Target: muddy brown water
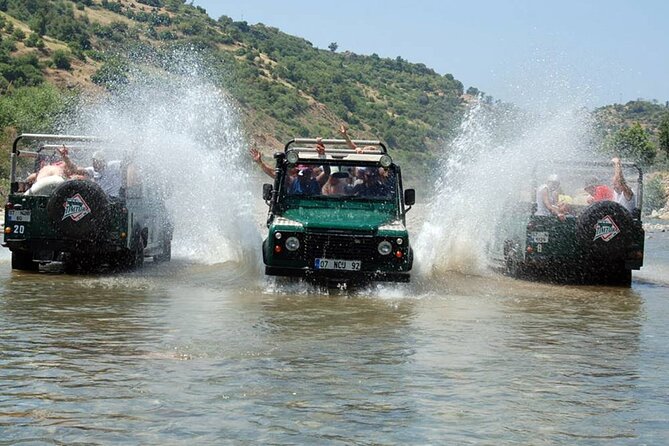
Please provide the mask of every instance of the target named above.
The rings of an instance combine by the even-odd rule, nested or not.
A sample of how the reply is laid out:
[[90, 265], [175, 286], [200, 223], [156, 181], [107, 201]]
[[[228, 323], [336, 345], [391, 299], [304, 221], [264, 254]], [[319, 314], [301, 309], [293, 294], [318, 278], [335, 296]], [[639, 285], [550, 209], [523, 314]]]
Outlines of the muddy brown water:
[[117, 445], [154, 444], [515, 444], [660, 445], [669, 444], [669, 323], [669, 234], [650, 234], [645, 269], [636, 275], [631, 289], [561, 286], [516, 281], [493, 274], [483, 277], [449, 274], [400, 286], [383, 285], [332, 296], [304, 285], [266, 281], [257, 267], [232, 263], [203, 265], [179, 258], [167, 265], [146, 265], [144, 271], [119, 275], [74, 276], [11, 272], [6, 251], [0, 261], [0, 444]]

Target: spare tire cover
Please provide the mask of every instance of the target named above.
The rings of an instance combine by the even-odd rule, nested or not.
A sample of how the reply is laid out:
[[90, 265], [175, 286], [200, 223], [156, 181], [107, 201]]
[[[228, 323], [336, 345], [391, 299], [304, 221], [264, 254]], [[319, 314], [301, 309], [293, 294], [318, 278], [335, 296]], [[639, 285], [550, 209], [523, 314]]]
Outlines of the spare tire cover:
[[107, 228], [109, 221], [109, 199], [100, 186], [90, 180], [70, 180], [59, 186], [53, 193], [47, 204], [47, 213], [55, 227], [59, 229], [62, 234], [68, 237], [94, 239], [97, 235], [102, 235]]
[[577, 221], [577, 234], [582, 244], [586, 249], [587, 253], [597, 256], [608, 256], [619, 257], [625, 255], [632, 239], [633, 221], [629, 212], [618, 203], [611, 201], [601, 201], [592, 204], [581, 213]]

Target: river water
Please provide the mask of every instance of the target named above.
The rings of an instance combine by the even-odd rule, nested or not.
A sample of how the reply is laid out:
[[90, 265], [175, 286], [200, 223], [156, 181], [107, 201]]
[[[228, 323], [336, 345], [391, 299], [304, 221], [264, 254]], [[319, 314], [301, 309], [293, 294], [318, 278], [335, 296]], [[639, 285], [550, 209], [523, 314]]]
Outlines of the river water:
[[333, 295], [300, 285], [287, 285], [266, 280], [256, 266], [232, 262], [205, 265], [186, 258], [121, 275], [68, 276], [55, 273], [32, 274], [11, 271], [6, 250], [0, 263], [0, 444], [117, 445], [154, 444], [512, 444], [663, 445], [669, 443], [669, 336], [669, 233], [654, 233], [647, 238], [646, 268], [636, 275], [631, 289], [561, 286], [517, 281], [494, 274], [475, 276], [452, 273], [417, 280], [406, 286], [387, 285]]

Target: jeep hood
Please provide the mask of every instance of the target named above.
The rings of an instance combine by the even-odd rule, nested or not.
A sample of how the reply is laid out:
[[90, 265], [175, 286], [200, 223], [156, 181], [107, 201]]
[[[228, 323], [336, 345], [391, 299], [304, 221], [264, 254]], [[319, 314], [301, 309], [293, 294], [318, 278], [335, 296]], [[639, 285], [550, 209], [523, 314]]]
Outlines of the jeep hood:
[[293, 220], [302, 224], [306, 229], [332, 229], [362, 231], [375, 231], [380, 226], [397, 220], [395, 213], [376, 210], [362, 209], [353, 209], [311, 208], [300, 208], [298, 209], [291, 209], [284, 212], [283, 217]]

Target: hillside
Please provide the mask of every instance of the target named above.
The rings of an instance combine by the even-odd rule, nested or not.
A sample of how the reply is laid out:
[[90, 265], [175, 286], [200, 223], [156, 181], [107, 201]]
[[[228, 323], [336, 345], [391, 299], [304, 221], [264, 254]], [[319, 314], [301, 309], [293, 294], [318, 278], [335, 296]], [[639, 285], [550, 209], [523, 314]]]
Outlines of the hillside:
[[655, 101], [636, 100], [630, 101], [625, 104], [614, 104], [605, 106], [598, 108], [593, 112], [596, 119], [600, 126], [607, 132], [611, 132], [628, 127], [637, 122], [647, 131], [653, 141], [657, 143], [659, 132], [660, 123], [665, 115], [669, 114], [669, 102], [664, 104], [660, 104]]
[[[339, 123], [347, 122], [354, 137], [381, 138], [405, 157], [428, 163], [435, 147], [450, 136], [463, 111], [463, 85], [449, 74], [443, 76], [422, 64], [412, 64], [400, 58], [390, 59], [315, 48], [310, 42], [262, 24], [251, 25], [224, 17], [214, 20], [201, 8], [186, 4], [181, 0], [0, 0], [0, 90], [9, 96], [28, 86], [48, 89], [44, 83], [78, 94], [99, 93], [126, 79], [129, 65], [151, 63], [170, 70], [159, 63], [160, 57], [145, 57], [186, 48], [206, 61], [213, 81], [231, 94], [240, 106], [250, 139], [266, 146], [279, 147], [280, 142], [295, 136], [318, 135], [333, 136]], [[0, 105], [0, 127], [14, 127], [19, 131], [37, 131], [5, 116]], [[49, 127], [53, 121], [46, 118], [40, 127]]]

